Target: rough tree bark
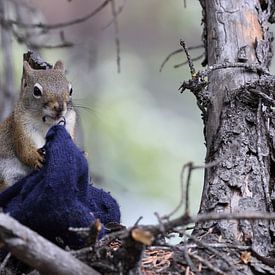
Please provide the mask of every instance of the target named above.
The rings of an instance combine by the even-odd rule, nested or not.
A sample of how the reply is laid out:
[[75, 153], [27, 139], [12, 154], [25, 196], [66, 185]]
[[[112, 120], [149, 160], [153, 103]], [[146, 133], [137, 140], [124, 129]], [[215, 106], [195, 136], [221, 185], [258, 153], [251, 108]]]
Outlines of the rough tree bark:
[[[231, 213], [243, 211], [273, 211], [271, 194], [274, 183], [272, 172], [273, 163], [272, 158], [273, 149], [271, 134], [273, 130], [272, 119], [267, 119], [266, 108], [258, 96], [239, 90], [241, 86], [260, 78], [259, 74], [236, 66], [223, 69], [214, 70], [209, 76], [207, 113], [205, 119], [205, 137], [207, 149], [206, 162], [217, 161], [217, 166], [206, 169], [200, 213], [206, 213], [211, 211]], [[206, 61], [209, 66], [229, 62], [233, 63], [240, 62], [248, 64], [258, 64], [267, 70], [271, 57], [271, 45], [272, 37], [268, 29], [268, 21], [272, 13], [272, 1], [266, 0], [200, 0], [203, 10], [204, 35], [207, 57]], [[267, 256], [271, 254], [274, 235], [273, 225], [268, 221], [243, 221], [223, 220], [197, 224], [193, 234], [201, 237], [206, 242], [221, 239], [231, 242], [252, 245], [253, 249], [260, 255]], [[263, 267], [248, 265], [237, 271], [243, 274], [252, 274]], [[220, 267], [223, 263], [217, 263]]]

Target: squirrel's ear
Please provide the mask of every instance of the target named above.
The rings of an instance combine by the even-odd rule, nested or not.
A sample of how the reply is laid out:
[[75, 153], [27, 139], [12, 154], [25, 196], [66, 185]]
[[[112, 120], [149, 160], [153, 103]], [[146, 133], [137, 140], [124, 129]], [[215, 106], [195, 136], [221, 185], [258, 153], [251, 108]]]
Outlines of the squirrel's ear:
[[29, 74], [32, 70], [32, 68], [31, 67], [27, 61], [24, 61], [23, 64], [23, 75]]
[[54, 69], [58, 70], [62, 70], [60, 71], [65, 72], [64, 65], [62, 61], [60, 60], [59, 60], [55, 63], [54, 68]]

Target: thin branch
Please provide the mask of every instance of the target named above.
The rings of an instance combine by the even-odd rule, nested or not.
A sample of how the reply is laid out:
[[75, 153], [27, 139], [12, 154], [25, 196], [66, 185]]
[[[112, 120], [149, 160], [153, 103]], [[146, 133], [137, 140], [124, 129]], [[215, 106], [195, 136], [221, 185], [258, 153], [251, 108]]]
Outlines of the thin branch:
[[182, 40], [181, 39], [180, 44], [182, 47], [186, 55], [188, 63], [190, 70], [192, 79], [194, 77], [196, 73], [193, 62], [190, 55], [187, 47], [184, 40]]
[[[183, 215], [176, 219], [170, 220], [165, 219], [161, 225], [141, 225], [134, 228], [139, 228], [142, 230], [151, 232], [155, 237], [159, 235], [163, 235], [163, 232], [167, 233], [174, 232], [178, 229], [190, 224], [201, 223], [210, 221], [227, 220], [248, 220], [252, 221], [261, 220], [266, 220], [275, 221], [275, 213], [259, 212], [252, 212], [228, 213], [223, 212], [221, 213], [212, 212], [208, 213], [199, 214], [195, 216], [187, 216]], [[133, 227], [127, 229], [116, 232], [111, 233], [102, 238], [100, 242], [103, 244], [105, 243], [109, 243], [113, 240], [118, 238], [123, 239], [127, 238]]]
[[186, 183], [185, 198], [185, 205], [184, 214], [185, 216], [189, 216], [190, 213], [189, 208], [189, 194], [191, 179], [192, 170], [195, 169], [193, 165], [193, 163], [190, 163], [188, 171]]
[[[251, 246], [245, 245], [240, 245], [228, 243], [208, 243], [204, 242], [205, 245], [209, 247], [212, 247], [217, 249], [232, 248], [240, 250], [251, 250], [252, 248]], [[190, 243], [186, 245], [188, 246], [186, 247], [191, 248], [200, 248], [203, 247], [199, 244], [190, 244]], [[177, 248], [181, 250], [180, 246], [179, 248], [178, 246]], [[204, 247], [203, 248], [204, 250]]]
[[74, 45], [74, 43], [70, 42], [65, 42], [67, 43], [55, 44], [52, 45], [48, 44], [50, 45], [38, 44], [32, 43], [30, 44], [33, 49], [49, 49], [66, 48], [73, 47]]
[[226, 273], [222, 272], [219, 268], [214, 266], [207, 260], [201, 257], [200, 256], [193, 253], [189, 253], [190, 256], [207, 266], [208, 268], [218, 274], [222, 275], [226, 275]]
[[114, 23], [115, 35], [116, 53], [117, 60], [116, 58], [117, 64], [117, 71], [119, 74], [121, 70], [120, 65], [120, 47], [119, 32], [117, 16], [116, 8], [115, 4], [115, 0], [111, 0], [111, 6], [112, 12]]
[[213, 254], [219, 258], [221, 258], [228, 266], [233, 267], [233, 264], [230, 262], [229, 262], [227, 258], [217, 251], [214, 247], [208, 246], [208, 244], [200, 240], [199, 240], [195, 237], [189, 234], [185, 233], [183, 234], [188, 237], [189, 241], [191, 239], [194, 243], [208, 250], [213, 253]]
[[114, 23], [115, 19], [115, 18], [119, 17], [117, 16], [120, 15], [126, 5], [126, 1], [128, 0], [124, 0], [123, 2], [118, 8], [116, 12], [116, 17], [111, 18], [113, 19], [103, 27], [102, 30], [105, 30], [106, 29]]
[[[166, 63], [168, 62], [171, 57], [175, 55], [184, 51], [181, 47], [180, 49], [178, 49], [172, 52], [165, 58], [160, 67], [159, 71], [161, 72]], [[188, 48], [188, 50], [192, 50], [196, 49], [203, 48], [203, 45], [199, 45], [195, 46], [192, 46]]]
[[261, 97], [265, 100], [272, 104], [274, 107], [275, 105], [275, 100], [273, 99], [272, 98], [261, 91], [256, 89], [249, 89], [248, 91], [253, 93]]
[[[201, 223], [209, 221], [228, 220], [249, 220], [253, 221], [258, 220], [275, 220], [275, 213], [259, 212], [250, 212], [228, 213], [224, 213], [226, 212], [218, 213], [214, 212], [210, 212], [208, 213], [198, 214], [198, 215], [191, 217], [181, 216], [178, 218], [165, 222], [162, 224], [164, 227], [166, 232], [170, 232], [174, 229], [178, 227], [181, 227], [189, 224], [196, 223]], [[144, 226], [144, 229], [150, 230], [152, 232], [157, 233], [155, 234], [161, 233], [159, 226], [155, 225], [147, 225], [149, 226]]]
[[226, 63], [221, 63], [209, 66], [207, 70], [203, 71], [206, 73], [204, 75], [206, 76], [207, 75], [211, 72], [215, 70], [231, 68], [243, 68], [247, 70], [248, 71], [255, 72], [266, 75], [266, 76], [270, 76], [271, 74], [268, 69], [264, 68], [264, 67], [259, 65], [256, 63], [250, 63], [252, 64], [238, 62], [234, 63], [228, 62], [224, 62]]
[[154, 214], [156, 217], [158, 221], [160, 230], [163, 234], [165, 233], [165, 229], [163, 225], [163, 220], [156, 211]]
[[183, 49], [178, 49], [172, 52], [165, 58], [160, 67], [159, 71], [160, 73], [167, 62], [168, 62], [171, 57], [179, 53], [183, 52]]
[[11, 256], [11, 255], [10, 251], [5, 257], [0, 266], [0, 273], [1, 275], [3, 271], [4, 274], [4, 269], [6, 266]]
[[1, 24], [16, 25], [19, 27], [26, 28], [40, 28], [46, 30], [50, 30], [54, 29], [63, 28], [82, 23], [88, 20], [97, 14], [107, 6], [109, 2], [113, 1], [111, 0], [105, 0], [104, 2], [95, 9], [85, 16], [69, 21], [54, 24], [34, 23], [35, 24], [29, 23], [19, 22], [15, 20], [9, 19], [5, 20], [3, 19], [1, 20]]
[[70, 252], [74, 257], [79, 258], [84, 255], [86, 254], [94, 251], [94, 248], [92, 247], [86, 247], [78, 250], [74, 250]]
[[61, 43], [59, 44], [55, 44], [51, 45], [51, 44], [46, 45], [42, 43], [40, 44], [32, 42], [28, 36], [24, 36], [20, 34], [12, 28], [12, 31], [14, 36], [19, 44], [24, 44], [28, 46], [30, 48], [34, 50], [41, 49], [51, 49], [62, 48], [66, 48], [74, 46], [74, 43], [70, 42], [65, 40], [64, 33], [62, 36], [62, 31], [60, 35], [61, 41]]
[[140, 216], [136, 221], [134, 224], [134, 227], [138, 226], [139, 222], [143, 219], [143, 216]]
[[[176, 69], [187, 64], [188, 64], [188, 60], [184, 62], [179, 64], [174, 65], [175, 70]], [[200, 60], [203, 56], [204, 58], [205, 53], [203, 53], [198, 56], [193, 58], [192, 60], [195, 61]]]
[[[234, 63], [228, 62], [224, 62], [226, 63], [222, 63], [209, 66], [206, 70], [202, 71], [198, 71], [196, 74], [192, 75], [192, 79], [183, 82], [179, 89], [182, 92], [187, 89], [189, 90], [196, 95], [199, 92], [204, 88], [206, 87], [208, 83], [206, 79], [210, 73], [216, 70], [222, 69], [233, 68], [242, 68], [248, 70], [246, 71], [255, 72], [263, 75], [266, 77], [270, 77], [271, 73], [265, 68], [255, 63], [249, 64], [238, 62]], [[190, 69], [191, 74], [194, 70], [190, 68]]]
[[[184, 215], [187, 216], [189, 215], [189, 193], [191, 178], [191, 174], [192, 170], [199, 169], [206, 169], [214, 166], [217, 165], [218, 161], [214, 161], [204, 165], [194, 166], [192, 162], [186, 163], [182, 168], [180, 175], [180, 180], [181, 194], [180, 201], [174, 210], [169, 213], [169, 214], [162, 217], [162, 219], [168, 219], [176, 213], [177, 213], [185, 201], [185, 204]], [[185, 171], [188, 167], [188, 173], [186, 182], [184, 182], [184, 175]]]
[[[180, 180], [181, 194], [180, 201], [177, 206], [176, 206], [174, 210], [173, 210], [168, 214], [162, 217], [164, 219], [168, 219], [172, 216], [180, 209], [184, 202], [184, 198], [185, 200], [187, 196], [188, 198], [188, 195], [186, 195], [186, 185], [184, 183], [184, 174], [186, 169], [188, 168], [190, 172], [192, 166], [192, 162], [188, 162], [190, 163], [187, 163], [182, 167], [180, 175]], [[186, 213], [185, 211], [184, 213]], [[185, 208], [186, 210], [186, 207]]]
[[[199, 223], [210, 221], [217, 220], [249, 220], [253, 221], [258, 220], [275, 220], [275, 213], [259, 212], [249, 212], [229, 213], [219, 213], [212, 212], [208, 213], [200, 214], [194, 217], [191, 217], [189, 222], [187, 223], [196, 223], [201, 222]], [[180, 223], [176, 219], [175, 224]]]
[[191, 271], [195, 272], [195, 275], [198, 271], [189, 255], [188, 250], [187, 244], [187, 240], [185, 240], [184, 243], [184, 247], [183, 251], [185, 260], [186, 258], [187, 263], [191, 270]]
[[184, 8], [187, 8], [187, 5], [186, 0], [183, 0]]

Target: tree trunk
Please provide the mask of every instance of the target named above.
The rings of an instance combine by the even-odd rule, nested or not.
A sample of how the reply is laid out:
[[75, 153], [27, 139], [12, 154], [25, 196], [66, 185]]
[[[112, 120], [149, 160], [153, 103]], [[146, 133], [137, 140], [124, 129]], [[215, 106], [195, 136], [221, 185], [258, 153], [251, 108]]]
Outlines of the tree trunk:
[[[217, 165], [211, 168], [206, 169], [202, 199], [200, 209], [200, 214], [212, 211], [229, 213], [245, 211], [273, 211], [271, 196], [274, 181], [271, 174], [272, 160], [271, 156], [273, 149], [270, 140], [270, 133], [273, 126], [266, 117], [266, 108], [259, 97], [243, 91], [235, 91], [246, 83], [254, 81], [261, 77], [258, 73], [249, 71], [238, 66], [212, 71], [208, 78], [208, 85], [209, 103], [207, 107], [207, 114], [205, 120], [205, 137], [207, 149], [206, 162], [216, 161]], [[268, 20], [272, 12], [271, 1], [246, 0], [200, 0], [204, 13], [204, 39], [207, 55], [207, 62], [209, 66], [228, 62], [233, 63], [240, 62], [248, 64], [257, 64], [266, 69], [270, 63], [271, 53], [271, 35], [268, 31]], [[243, 221], [223, 220], [197, 224], [193, 234], [208, 242], [214, 239], [252, 245], [253, 249], [259, 254], [265, 256], [269, 255], [271, 249], [273, 234], [271, 223], [263, 220], [255, 222]], [[253, 274], [254, 268], [246, 266], [243, 274]]]
[[[2, 68], [2, 79], [0, 87], [0, 121], [7, 117], [11, 112], [14, 106], [15, 98], [15, 90], [13, 73], [12, 54], [12, 33], [10, 27], [2, 23], [1, 26], [1, 45], [3, 57]], [[4, 19], [6, 16], [6, 8], [7, 2], [0, 0], [0, 19]]]

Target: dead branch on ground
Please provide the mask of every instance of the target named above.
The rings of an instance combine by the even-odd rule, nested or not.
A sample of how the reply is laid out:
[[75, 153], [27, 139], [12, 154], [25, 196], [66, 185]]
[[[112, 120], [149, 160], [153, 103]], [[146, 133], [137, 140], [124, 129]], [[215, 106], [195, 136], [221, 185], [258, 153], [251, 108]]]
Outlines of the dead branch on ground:
[[94, 270], [68, 253], [45, 239], [33, 231], [29, 229], [7, 215], [0, 213], [0, 238], [12, 255], [26, 263], [40, 272], [46, 274], [73, 274], [99, 274]]

